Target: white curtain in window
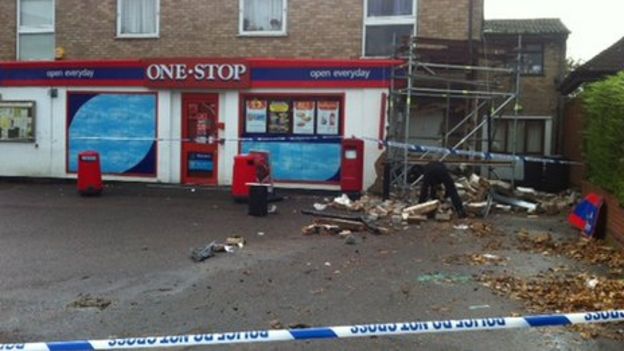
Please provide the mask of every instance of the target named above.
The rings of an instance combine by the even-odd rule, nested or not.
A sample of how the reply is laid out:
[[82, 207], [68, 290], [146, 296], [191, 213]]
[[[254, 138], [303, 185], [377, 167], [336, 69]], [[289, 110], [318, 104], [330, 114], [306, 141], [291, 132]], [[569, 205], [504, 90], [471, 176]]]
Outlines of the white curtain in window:
[[20, 0], [20, 26], [27, 28], [40, 28], [51, 27], [53, 26], [54, 10], [54, 5], [53, 0]]
[[157, 0], [121, 0], [121, 34], [156, 34], [157, 9]]
[[283, 0], [244, 0], [243, 7], [243, 27], [244, 31], [279, 31], [283, 30]]
[[393, 16], [412, 15], [413, 9], [413, 0], [368, 0], [368, 16]]

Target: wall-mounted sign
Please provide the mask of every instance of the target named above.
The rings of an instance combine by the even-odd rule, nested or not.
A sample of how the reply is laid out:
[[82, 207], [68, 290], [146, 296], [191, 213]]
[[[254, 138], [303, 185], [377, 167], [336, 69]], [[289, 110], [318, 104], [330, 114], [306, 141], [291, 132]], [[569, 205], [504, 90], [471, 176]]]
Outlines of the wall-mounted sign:
[[202, 88], [240, 89], [250, 87], [250, 81], [251, 71], [248, 64], [241, 60], [206, 61], [198, 60], [190, 60], [176, 61], [168, 60], [166, 61], [146, 61], [145, 70], [145, 80], [146, 86], [156, 88], [187, 88], [191, 87]]
[[34, 141], [35, 109], [35, 102], [29, 101], [24, 102], [12, 101], [2, 101], [0, 104], [0, 141], [9, 141], [30, 142]]

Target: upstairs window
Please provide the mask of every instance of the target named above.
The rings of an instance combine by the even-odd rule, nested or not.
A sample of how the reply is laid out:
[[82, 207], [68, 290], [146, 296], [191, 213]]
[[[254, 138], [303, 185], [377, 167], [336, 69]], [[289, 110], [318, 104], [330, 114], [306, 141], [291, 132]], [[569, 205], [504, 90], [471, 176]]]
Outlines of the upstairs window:
[[256, 35], [261, 36], [282, 35], [286, 35], [287, 4], [287, 0], [240, 0], [240, 26], [239, 31], [240, 35]]
[[55, 0], [18, 0], [18, 25], [17, 60], [51, 60], [54, 58], [55, 44]]
[[159, 36], [159, 30], [160, 0], [118, 0], [117, 29], [117, 37], [128, 38], [154, 38]]
[[369, 57], [384, 57], [393, 56], [396, 48], [405, 39], [415, 33], [416, 17], [416, 0], [364, 0], [364, 43], [363, 55]]
[[[539, 44], [524, 44], [522, 50], [520, 69], [520, 73], [524, 75], [544, 75], [544, 52], [543, 45]], [[508, 58], [507, 65], [510, 68], [516, 68], [517, 64], [517, 54], [513, 54]]]

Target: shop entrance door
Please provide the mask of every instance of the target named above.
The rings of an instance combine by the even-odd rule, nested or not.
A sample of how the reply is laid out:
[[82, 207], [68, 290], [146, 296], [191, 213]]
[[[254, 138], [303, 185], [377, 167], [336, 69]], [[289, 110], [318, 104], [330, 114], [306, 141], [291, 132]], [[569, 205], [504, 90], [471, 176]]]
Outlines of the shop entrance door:
[[182, 180], [183, 184], [211, 185], [217, 185], [218, 179], [218, 125], [219, 117], [218, 94], [183, 94], [182, 99]]

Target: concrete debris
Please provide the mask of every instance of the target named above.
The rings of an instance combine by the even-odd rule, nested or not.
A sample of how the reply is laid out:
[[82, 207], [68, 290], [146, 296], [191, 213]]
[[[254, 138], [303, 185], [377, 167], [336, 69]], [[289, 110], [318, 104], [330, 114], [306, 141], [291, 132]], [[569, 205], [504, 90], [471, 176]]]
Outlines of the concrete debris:
[[327, 209], [328, 205], [326, 204], [315, 203], [313, 206], [314, 207], [316, 211], [323, 211]]
[[432, 213], [436, 211], [440, 205], [440, 200], [433, 200], [423, 203], [408, 207], [402, 210], [402, 213], [406, 213], [410, 215], [427, 215]]
[[452, 213], [448, 212], [437, 212], [435, 216], [435, 220], [439, 222], [447, 222], [451, 221], [452, 217]]
[[533, 213], [538, 209], [538, 204], [525, 201], [505, 196], [493, 192], [493, 198], [496, 202], [509, 205], [527, 210], [528, 213]]
[[356, 243], [356, 239], [354, 235], [352, 234], [350, 234], [345, 237], [345, 244], [350, 245], [355, 245]]
[[343, 195], [339, 197], [336, 197], [333, 201], [334, 204], [348, 208], [352, 206], [352, 202], [350, 198], [345, 194], [341, 194]]
[[344, 231], [345, 229], [357, 232], [361, 232], [366, 230], [366, 227], [364, 223], [355, 221], [346, 220], [330, 218], [315, 218], [315, 224], [324, 225], [328, 225], [337, 227]]

